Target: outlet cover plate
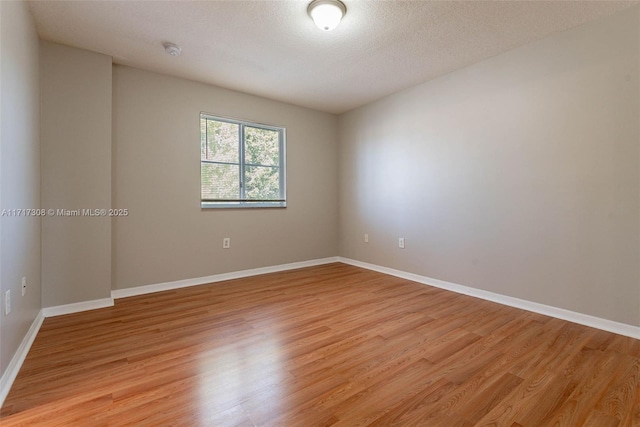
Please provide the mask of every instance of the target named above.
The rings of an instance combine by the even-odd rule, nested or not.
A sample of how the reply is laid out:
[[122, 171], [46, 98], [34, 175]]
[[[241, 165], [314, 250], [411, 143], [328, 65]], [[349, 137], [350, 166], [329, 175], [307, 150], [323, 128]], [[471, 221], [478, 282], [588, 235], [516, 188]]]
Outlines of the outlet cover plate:
[[5, 292], [4, 299], [4, 312], [5, 316], [9, 315], [11, 311], [11, 295], [10, 290], [8, 290]]

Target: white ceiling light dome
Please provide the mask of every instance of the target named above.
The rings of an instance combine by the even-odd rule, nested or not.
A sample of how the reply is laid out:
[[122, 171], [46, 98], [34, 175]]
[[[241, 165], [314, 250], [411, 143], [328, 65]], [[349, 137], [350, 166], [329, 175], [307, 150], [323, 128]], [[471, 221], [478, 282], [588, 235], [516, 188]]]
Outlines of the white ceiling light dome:
[[345, 4], [338, 0], [314, 0], [309, 5], [307, 10], [309, 15], [313, 20], [317, 27], [324, 31], [330, 31], [337, 27], [343, 17], [346, 13], [346, 8]]

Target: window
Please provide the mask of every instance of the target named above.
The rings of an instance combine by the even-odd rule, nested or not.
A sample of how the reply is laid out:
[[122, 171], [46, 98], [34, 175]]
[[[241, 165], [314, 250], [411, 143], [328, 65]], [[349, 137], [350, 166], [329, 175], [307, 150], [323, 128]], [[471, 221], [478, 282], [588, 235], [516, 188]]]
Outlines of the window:
[[216, 117], [201, 113], [200, 119], [201, 133], [201, 206], [202, 208], [286, 207], [285, 172], [285, 129], [277, 127]]

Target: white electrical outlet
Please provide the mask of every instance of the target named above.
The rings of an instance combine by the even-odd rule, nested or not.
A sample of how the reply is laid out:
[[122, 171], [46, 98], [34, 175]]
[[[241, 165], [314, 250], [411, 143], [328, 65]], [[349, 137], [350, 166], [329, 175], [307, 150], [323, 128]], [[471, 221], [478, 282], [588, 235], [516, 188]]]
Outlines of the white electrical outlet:
[[226, 237], [227, 238], [223, 238], [223, 249], [229, 249], [230, 247], [230, 238]]
[[366, 232], [364, 235], [364, 242], [367, 243], [369, 242], [369, 236]]
[[21, 286], [22, 296], [25, 296], [26, 292], [27, 284], [26, 277], [22, 277]]
[[9, 315], [11, 311], [11, 295], [10, 290], [8, 290], [5, 292], [4, 301], [4, 312], [5, 316]]
[[398, 240], [398, 247], [404, 249], [405, 247], [405, 239], [402, 237], [401, 236]]

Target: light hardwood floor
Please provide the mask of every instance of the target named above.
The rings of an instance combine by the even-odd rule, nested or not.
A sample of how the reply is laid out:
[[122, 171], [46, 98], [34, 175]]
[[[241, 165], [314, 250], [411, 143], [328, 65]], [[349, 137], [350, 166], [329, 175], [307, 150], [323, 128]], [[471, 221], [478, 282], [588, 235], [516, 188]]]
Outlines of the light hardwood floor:
[[364, 425], [433, 426], [640, 426], [640, 341], [346, 265], [333, 264], [117, 300], [115, 307], [46, 319], [2, 409], [0, 425], [87, 426], [360, 426]]

